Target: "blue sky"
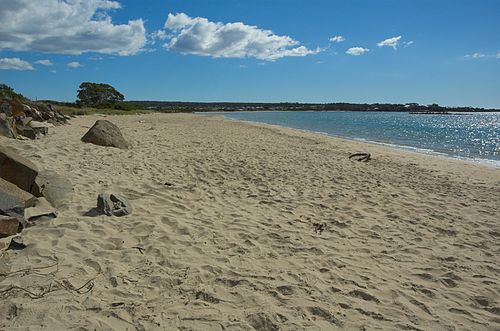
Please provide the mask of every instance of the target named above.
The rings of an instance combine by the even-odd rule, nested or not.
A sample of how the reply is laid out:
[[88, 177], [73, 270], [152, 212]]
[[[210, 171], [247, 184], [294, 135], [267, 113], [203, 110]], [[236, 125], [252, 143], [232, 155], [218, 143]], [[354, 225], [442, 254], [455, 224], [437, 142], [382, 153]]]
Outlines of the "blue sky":
[[114, 86], [130, 100], [231, 101], [258, 102], [377, 102], [463, 105], [500, 108], [500, 1], [496, 0], [261, 0], [36, 0], [0, 0], [0, 82], [6, 83], [30, 98], [74, 101], [79, 84], [84, 81], [105, 82]]

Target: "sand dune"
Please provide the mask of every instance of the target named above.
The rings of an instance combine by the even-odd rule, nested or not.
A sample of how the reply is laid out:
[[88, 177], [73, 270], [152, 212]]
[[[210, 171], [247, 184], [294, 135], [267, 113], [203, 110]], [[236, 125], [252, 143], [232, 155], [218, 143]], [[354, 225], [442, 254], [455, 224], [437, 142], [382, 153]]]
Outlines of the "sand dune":
[[[54, 128], [45, 139], [30, 142], [1, 139], [44, 168], [65, 174], [75, 185], [73, 202], [59, 212], [59, 217], [23, 231], [26, 250], [6, 252], [0, 259], [0, 329], [232, 330], [500, 330], [500, 221], [500, 169], [488, 167], [264, 125], [245, 124], [214, 117], [154, 114], [106, 117], [121, 128], [133, 149], [121, 150], [82, 143], [79, 139], [100, 116], [74, 118], [71, 125]], [[127, 197], [135, 209], [132, 215], [121, 218], [83, 215], [95, 206], [97, 195], [102, 192], [117, 193]], [[366, 163], [347, 159], [351, 152], [370, 151], [373, 159]], [[4, 291], [15, 285], [31, 292], [16, 289]]]

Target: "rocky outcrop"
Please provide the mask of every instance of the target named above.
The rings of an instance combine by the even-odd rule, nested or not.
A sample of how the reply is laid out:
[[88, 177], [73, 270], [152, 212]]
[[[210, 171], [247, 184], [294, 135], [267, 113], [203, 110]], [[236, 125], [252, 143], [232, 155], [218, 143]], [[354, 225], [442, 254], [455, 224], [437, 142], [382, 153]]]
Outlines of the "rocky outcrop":
[[13, 183], [26, 192], [30, 192], [36, 177], [38, 174], [38, 170], [35, 164], [11, 150], [0, 145], [0, 177], [9, 182]]
[[[65, 179], [54, 172], [43, 172], [39, 174], [35, 165], [30, 161], [19, 155], [13, 150], [0, 146], [0, 251], [8, 249], [22, 249], [26, 247], [22, 242], [17, 234], [25, 228], [38, 222], [50, 220], [57, 217], [57, 212], [55, 206], [61, 206], [68, 201], [73, 190], [70, 181]], [[30, 192], [36, 193], [38, 197], [33, 196]]]
[[0, 101], [0, 135], [13, 138], [25, 137], [31, 139], [37, 139], [47, 134], [50, 126], [67, 123], [69, 118], [51, 107], [53, 106], [37, 103], [33, 103], [27, 101], [22, 103], [18, 100], [8, 100], [4, 99]]
[[119, 128], [114, 124], [106, 120], [98, 120], [88, 132], [81, 139], [83, 142], [90, 143], [97, 145], [104, 146], [114, 147], [122, 149], [126, 149], [130, 147], [130, 145], [124, 138]]

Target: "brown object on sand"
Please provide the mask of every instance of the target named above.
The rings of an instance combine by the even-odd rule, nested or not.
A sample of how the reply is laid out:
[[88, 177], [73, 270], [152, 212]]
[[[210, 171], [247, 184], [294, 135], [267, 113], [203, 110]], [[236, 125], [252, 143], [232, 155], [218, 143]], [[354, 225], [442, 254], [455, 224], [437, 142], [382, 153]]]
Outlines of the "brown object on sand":
[[354, 153], [356, 154], [351, 154], [349, 157], [349, 159], [356, 158], [357, 161], [364, 162], [368, 162], [371, 158], [371, 154], [369, 153]]
[[9, 216], [0, 215], [0, 238], [11, 236], [17, 234], [19, 226], [19, 221], [17, 218]]

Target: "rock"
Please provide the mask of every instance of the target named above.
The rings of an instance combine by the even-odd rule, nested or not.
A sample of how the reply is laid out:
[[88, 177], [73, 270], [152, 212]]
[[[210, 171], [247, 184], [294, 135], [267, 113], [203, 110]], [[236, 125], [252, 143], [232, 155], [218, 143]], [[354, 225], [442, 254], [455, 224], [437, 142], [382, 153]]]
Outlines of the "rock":
[[0, 238], [0, 252], [7, 250], [11, 242], [11, 238]]
[[16, 126], [17, 132], [21, 135], [30, 139], [34, 140], [38, 137], [37, 136], [34, 129], [28, 126], [17, 124]]
[[23, 190], [27, 192], [30, 192], [38, 172], [37, 166], [30, 161], [13, 151], [2, 146], [0, 146], [0, 177], [16, 185]]
[[27, 192], [22, 190], [17, 186], [1, 178], [0, 179], [0, 210], [6, 212], [13, 209], [17, 207], [25, 208], [29, 207], [34, 206], [36, 199], [34, 196]]
[[18, 232], [20, 222], [19, 221], [16, 217], [0, 215], [0, 238], [11, 236], [17, 234]]
[[[22, 239], [20, 235], [16, 235], [15, 237], [5, 238], [0, 238], [0, 252], [7, 251], [5, 250], [12, 249], [18, 249], [26, 248], [26, 245], [22, 244]], [[24, 246], [22, 248], [19, 246], [20, 244]], [[4, 265], [2, 269], [6, 269]]]
[[28, 126], [32, 128], [35, 133], [36, 136], [47, 135], [49, 126], [47, 123], [35, 121], [30, 121], [32, 122], [29, 122]]
[[70, 180], [60, 175], [56, 172], [52, 171], [41, 171], [35, 179], [34, 185], [33, 185], [31, 193], [37, 197], [45, 197], [54, 207], [59, 208], [63, 207], [66, 203], [70, 202], [72, 197], [73, 191], [73, 186]]
[[43, 197], [36, 200], [35, 206], [28, 208], [24, 209], [24, 218], [29, 222], [50, 220], [57, 217], [56, 209], [55, 211], [54, 207]]
[[41, 103], [26, 102], [28, 104], [23, 104], [17, 100], [6, 100], [2, 99], [0, 102], [0, 134], [9, 138], [25, 139], [23, 138], [35, 139], [40, 138], [48, 133], [50, 126], [49, 122], [56, 125], [66, 123], [69, 118], [60, 112], [52, 108], [52, 106]]
[[0, 100], [0, 113], [4, 113], [5, 114], [8, 116], [12, 116], [12, 106], [9, 102], [8, 100]]
[[8, 138], [15, 138], [16, 136], [16, 131], [12, 123], [12, 119], [8, 117], [3, 114], [0, 114], [0, 135], [4, 136]]
[[128, 215], [132, 213], [132, 208], [128, 201], [124, 197], [114, 194], [107, 194], [103, 193], [99, 195], [97, 201], [97, 211], [108, 216], [117, 216], [119, 217]]
[[122, 149], [127, 149], [130, 145], [123, 137], [118, 127], [112, 123], [106, 120], [98, 120], [94, 125], [81, 139], [84, 142], [91, 143], [96, 145], [114, 147]]
[[19, 250], [23, 249], [27, 247], [23, 242], [23, 238], [19, 235], [15, 235], [17, 236], [0, 239], [0, 252], [3, 251], [11, 249], [12, 250]]
[[33, 120], [32, 117], [27, 117], [29, 116], [21, 118], [20, 117], [19, 122], [24, 126], [29, 126], [29, 123]]
[[24, 218], [24, 212], [25, 208], [31, 207], [35, 205], [36, 199], [34, 196], [22, 190], [15, 185], [0, 178], [0, 215], [16, 218], [23, 228], [27, 225]]
[[24, 110], [27, 116], [31, 117], [34, 120], [38, 121], [42, 121], [43, 119], [41, 112], [39, 112], [36, 108], [23, 105], [25, 106]]

